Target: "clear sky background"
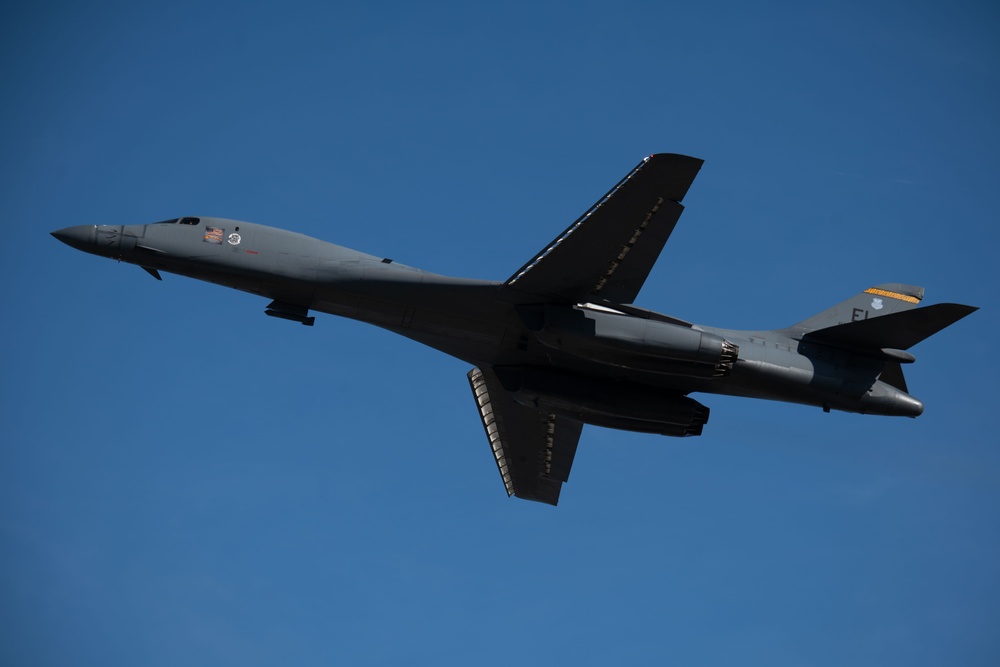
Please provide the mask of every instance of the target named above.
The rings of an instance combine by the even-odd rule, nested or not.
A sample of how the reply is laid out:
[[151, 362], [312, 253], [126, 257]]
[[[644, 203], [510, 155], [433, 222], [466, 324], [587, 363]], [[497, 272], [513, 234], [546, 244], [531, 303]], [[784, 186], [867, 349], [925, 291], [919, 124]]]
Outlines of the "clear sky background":
[[[0, 19], [0, 137], [4, 291], [0, 418], [0, 663], [7, 665], [818, 665], [1000, 665], [1000, 439], [997, 435], [1000, 256], [1000, 10], [989, 2], [626, 3], [13, 2]], [[982, 310], [916, 348], [908, 384], [928, 408], [917, 420], [858, 416], [791, 405], [701, 395], [713, 414], [702, 438], [678, 440], [587, 427], [558, 509], [505, 497], [460, 362], [368, 325], [321, 315], [312, 329], [264, 316], [261, 298], [166, 274], [160, 284], [138, 268], [73, 251], [47, 234], [68, 224], [142, 224], [183, 215], [213, 215], [279, 226], [443, 274], [504, 280], [650, 152], [678, 152], [706, 159], [679, 224], [637, 303], [693, 322], [740, 328], [785, 327], [881, 281], [924, 285], [928, 302], [968, 302]]]

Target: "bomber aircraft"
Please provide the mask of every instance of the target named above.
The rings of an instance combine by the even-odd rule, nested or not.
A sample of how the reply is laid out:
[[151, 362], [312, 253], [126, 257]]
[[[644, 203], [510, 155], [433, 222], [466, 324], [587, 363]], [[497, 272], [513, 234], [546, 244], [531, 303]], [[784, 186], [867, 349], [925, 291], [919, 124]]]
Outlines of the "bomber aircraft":
[[703, 161], [676, 154], [656, 154], [644, 159], [576, 221], [503, 282], [445, 277], [296, 233], [252, 223], [209, 217], [180, 217], [146, 225], [74, 225], [51, 234], [78, 250], [135, 264], [159, 280], [161, 272], [180, 274], [269, 298], [264, 314], [313, 326], [315, 311], [361, 320], [413, 339], [472, 364], [467, 377], [492, 453], [508, 495], [555, 505], [569, 474], [584, 424], [669, 436], [698, 436], [708, 420], [710, 409], [688, 396], [693, 393], [715, 393], [790, 402], [856, 413], [917, 417], [924, 405], [908, 393], [901, 366], [916, 360], [908, 349], [977, 309], [948, 303], [919, 307], [924, 289], [904, 284], [880, 284], [793, 326], [768, 331], [723, 329], [697, 325], [633, 305], [637, 296], [683, 210], [682, 202]]

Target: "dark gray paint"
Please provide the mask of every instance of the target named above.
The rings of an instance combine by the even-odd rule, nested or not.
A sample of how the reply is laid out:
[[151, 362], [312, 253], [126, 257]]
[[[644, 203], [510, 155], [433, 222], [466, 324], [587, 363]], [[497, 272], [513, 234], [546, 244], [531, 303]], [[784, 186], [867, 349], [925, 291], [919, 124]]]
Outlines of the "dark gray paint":
[[851, 412], [916, 417], [924, 410], [921, 402], [909, 395], [900, 365], [915, 360], [907, 349], [976, 309], [949, 303], [916, 309], [924, 290], [901, 284], [882, 284], [789, 328], [770, 331], [741, 331], [698, 326], [631, 305], [684, 209], [681, 202], [703, 162], [686, 156], [662, 154], [645, 159], [581, 217], [503, 283], [440, 276], [288, 231], [221, 218], [184, 218], [152, 224], [75, 226], [52, 233], [56, 238], [80, 250], [139, 265], [157, 278], [166, 271], [257, 294], [270, 300], [266, 314], [312, 326], [310, 310], [339, 315], [381, 326], [473, 364], [468, 380], [507, 493], [556, 505], [562, 483], [567, 481], [583, 423], [674, 436], [700, 435], [710, 410], [687, 396], [694, 392], [717, 393], [792, 402]]

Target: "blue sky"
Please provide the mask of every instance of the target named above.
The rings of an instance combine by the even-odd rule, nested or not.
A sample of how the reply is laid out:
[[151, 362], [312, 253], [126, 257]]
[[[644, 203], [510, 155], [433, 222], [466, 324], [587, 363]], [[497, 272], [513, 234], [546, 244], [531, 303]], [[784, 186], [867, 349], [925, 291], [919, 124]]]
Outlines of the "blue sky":
[[[1000, 14], [990, 3], [594, 3], [21, 3], [7, 7], [0, 32], [2, 203], [5, 239], [0, 464], [0, 663], [28, 665], [512, 664], [995, 665], [1000, 659], [1000, 461], [995, 425], [1000, 237], [995, 186], [1000, 179]], [[707, 161], [685, 201], [687, 209], [637, 303], [694, 322], [740, 328], [785, 327], [881, 281], [925, 285], [927, 301], [980, 305], [981, 311], [917, 347], [907, 380], [927, 411], [917, 420], [865, 417], [781, 404], [700, 395], [713, 414], [702, 438], [681, 441], [587, 427], [558, 509], [506, 498], [473, 405], [462, 363], [378, 329], [324, 315], [312, 329], [265, 317], [260, 298], [169, 275], [159, 284], [139, 269], [70, 250], [47, 233], [70, 224], [139, 224], [182, 215], [215, 215], [283, 227], [443, 274], [504, 280], [650, 152], [693, 154]]]

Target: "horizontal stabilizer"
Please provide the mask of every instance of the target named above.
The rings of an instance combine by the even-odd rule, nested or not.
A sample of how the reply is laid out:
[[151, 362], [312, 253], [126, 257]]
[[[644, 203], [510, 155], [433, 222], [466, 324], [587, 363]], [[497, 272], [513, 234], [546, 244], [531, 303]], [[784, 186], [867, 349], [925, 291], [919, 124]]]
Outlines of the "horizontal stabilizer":
[[954, 323], [978, 309], [972, 306], [945, 303], [918, 308], [832, 326], [807, 333], [803, 339], [820, 342], [864, 349], [887, 349], [906, 350]]

